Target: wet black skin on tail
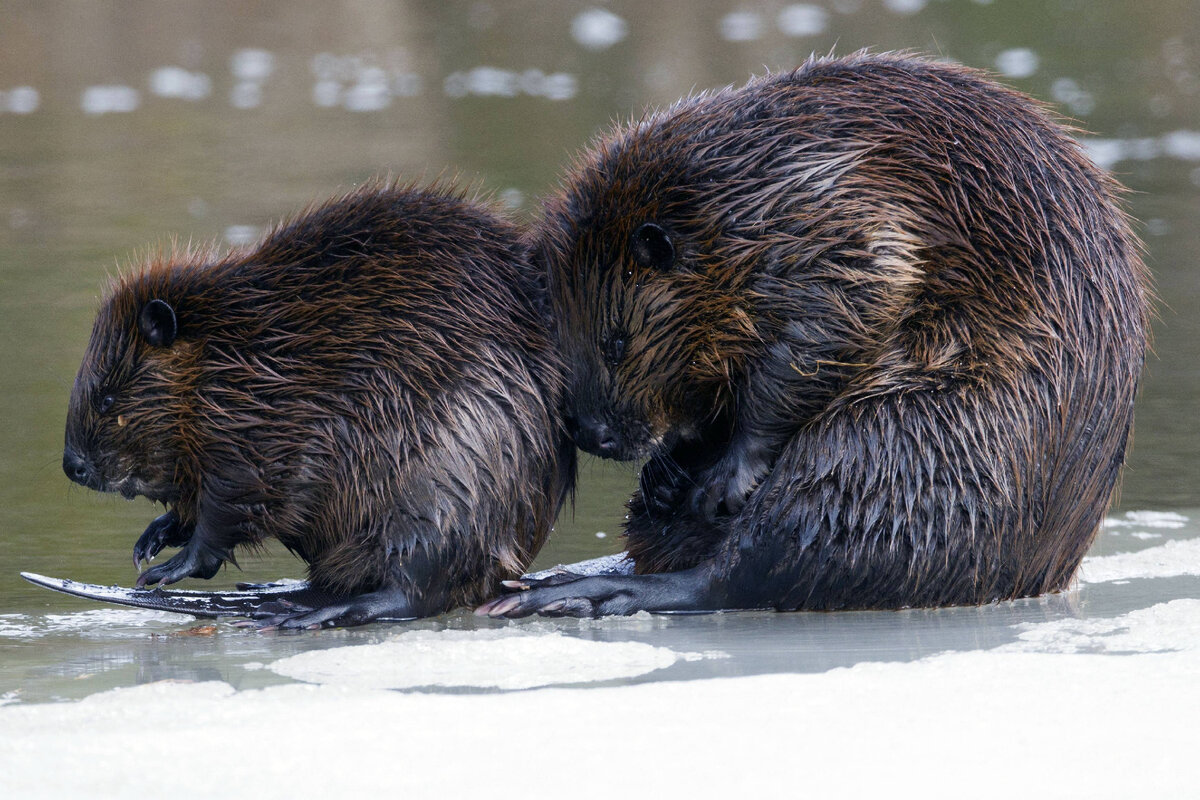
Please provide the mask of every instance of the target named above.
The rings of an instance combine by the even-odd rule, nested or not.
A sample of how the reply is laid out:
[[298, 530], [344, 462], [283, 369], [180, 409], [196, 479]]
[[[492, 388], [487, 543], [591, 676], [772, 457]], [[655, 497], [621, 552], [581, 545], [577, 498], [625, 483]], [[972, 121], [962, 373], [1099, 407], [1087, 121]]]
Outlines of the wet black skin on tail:
[[[687, 100], [601, 138], [574, 166], [540, 226], [540, 256], [548, 266], [568, 366], [568, 414], [579, 427], [605, 425], [610, 458], [647, 458], [625, 532], [638, 574], [560, 581], [494, 600], [480, 611], [497, 616], [750, 608], [833, 609], [977, 604], [1066, 588], [1096, 532], [1120, 477], [1147, 340], [1150, 292], [1135, 240], [1116, 199], [1120, 189], [1090, 162], [1046, 109], [972, 70], [907, 56], [859, 54], [845, 59], [816, 59], [797, 70]], [[626, 342], [619, 362], [604, 355], [614, 333]]]

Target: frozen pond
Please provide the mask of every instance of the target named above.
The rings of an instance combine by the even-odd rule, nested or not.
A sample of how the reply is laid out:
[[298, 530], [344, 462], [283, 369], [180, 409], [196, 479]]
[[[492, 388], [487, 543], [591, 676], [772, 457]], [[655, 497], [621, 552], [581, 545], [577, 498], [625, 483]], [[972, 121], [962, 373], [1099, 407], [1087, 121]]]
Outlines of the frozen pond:
[[[20, 795], [121, 795], [142, 782], [146, 767], [187, 752], [222, 765], [188, 786], [187, 796], [219, 797], [248, 792], [267, 798], [339, 790], [487, 791], [518, 755], [536, 750], [542, 781], [571, 782], [596, 774], [577, 795], [598, 796], [604, 791], [772, 792], [797, 781], [813, 792], [881, 792], [936, 754], [936, 785], [956, 785], [988, 770], [999, 774], [976, 795], [999, 798], [1032, 780], [1044, 791], [1070, 790], [1097, 797], [1135, 796], [1152, 776], [1157, 796], [1186, 796], [1200, 775], [1190, 754], [1200, 666], [1200, 528], [1188, 513], [1137, 513], [1109, 520], [1074, 592], [977, 608], [824, 614], [741, 613], [499, 623], [456, 614], [425, 622], [283, 636], [245, 631], [225, 623], [198, 625], [179, 615], [112, 609], [3, 616], [0, 631], [8, 657], [0, 681], [14, 689], [0, 700], [0, 782]], [[614, 767], [615, 750], [654, 752], [673, 767], [641, 776]], [[82, 754], [89, 760], [86, 771], [66, 767]], [[308, 771], [311, 748], [325, 766]], [[1170, 768], [1129, 769], [1158, 760]], [[1117, 736], [1121, 759], [1110, 757]], [[871, 770], [857, 763], [869, 753]]]
[[[75, 4], [53, 1], [6, 4], [0, 19], [0, 796], [113, 796], [155, 791], [207, 797], [387, 792], [527, 791], [569, 786], [573, 797], [634, 793], [846, 796], [921, 785], [986, 797], [1057, 791], [1092, 797], [1191, 796], [1200, 782], [1190, 725], [1200, 711], [1200, 307], [1200, 43], [1187, 25], [1196, 9], [1172, 0], [1031, 3], [981, 0], [832, 0], [809, 3], [283, 3], [210, 2]], [[1089, 153], [1133, 190], [1128, 197], [1162, 300], [1123, 490], [1071, 593], [978, 608], [842, 614], [730, 614], [499, 623], [461, 612], [422, 622], [283, 636], [88, 603], [30, 587], [16, 576], [22, 570], [107, 584], [131, 582], [130, 547], [157, 509], [71, 488], [60, 467], [66, 401], [106, 274], [172, 238], [230, 245], [254, 240], [273, 220], [379, 174], [423, 180], [450, 174], [529, 218], [572, 154], [607, 124], [698, 89], [743, 82], [749, 74], [793, 66], [811, 53], [867, 47], [929, 51], [992, 70], [1079, 121]], [[636, 482], [634, 467], [585, 461], [577, 499], [535, 565], [541, 567], [619, 552], [622, 504]], [[300, 575], [300, 563], [274, 550], [218, 575], [213, 586]]]
[[[291, 635], [263, 634], [176, 614], [109, 607], [67, 598], [73, 609], [54, 613], [11, 613], [0, 616], [0, 642], [6, 650], [0, 685], [18, 687], [3, 698], [11, 704], [77, 699], [103, 689], [167, 680], [220, 681], [243, 690], [296, 680], [344, 687], [410, 689], [452, 693], [743, 676], [774, 673], [813, 673], [870, 662], [909, 662], [948, 652], [1147, 653], [1191, 648], [1187, 641], [1200, 635], [1200, 523], [1177, 512], [1135, 512], [1109, 519], [1072, 592], [979, 607], [891, 612], [799, 613], [742, 612], [705, 615], [648, 615], [598, 620], [544, 619], [503, 622], [477, 618], [464, 611], [431, 620]], [[46, 663], [46, 652], [57, 653], [55, 663]]]

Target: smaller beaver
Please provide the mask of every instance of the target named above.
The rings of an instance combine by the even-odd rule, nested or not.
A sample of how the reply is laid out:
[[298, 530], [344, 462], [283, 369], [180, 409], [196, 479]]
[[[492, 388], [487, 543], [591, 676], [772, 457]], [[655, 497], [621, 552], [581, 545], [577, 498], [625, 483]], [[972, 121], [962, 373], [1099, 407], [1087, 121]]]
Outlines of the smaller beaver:
[[568, 367], [567, 418], [581, 449], [622, 461], [647, 458], [625, 531], [637, 575], [552, 578], [485, 605], [479, 613], [506, 616], [743, 608], [836, 609], [975, 604], [1062, 589], [1068, 584], [1099, 527], [1123, 464], [1147, 339], [1149, 292], [1136, 241], [1115, 198], [1119, 191], [1043, 107], [971, 69], [908, 56], [859, 54], [846, 59], [813, 59], [798, 69], [686, 100], [602, 138], [582, 156], [546, 209], [539, 236]]
[[449, 191], [373, 183], [279, 225], [260, 244], [219, 257], [209, 252], [172, 254], [114, 282], [103, 301], [71, 396], [63, 466], [71, 480], [93, 489], [149, 498], [167, 506], [134, 546], [135, 564], [167, 547], [182, 547], [171, 559], [140, 574], [138, 586], [212, 577], [238, 546], [256, 546], [271, 535], [308, 563], [311, 585], [331, 601], [318, 609], [292, 609], [263, 623], [286, 628], [360, 624], [381, 617], [420, 617], [480, 601], [526, 568], [545, 539], [574, 478], [574, 450], [559, 419], [564, 370], [551, 343], [543, 278], [532, 269], [519, 229], [488, 208]]

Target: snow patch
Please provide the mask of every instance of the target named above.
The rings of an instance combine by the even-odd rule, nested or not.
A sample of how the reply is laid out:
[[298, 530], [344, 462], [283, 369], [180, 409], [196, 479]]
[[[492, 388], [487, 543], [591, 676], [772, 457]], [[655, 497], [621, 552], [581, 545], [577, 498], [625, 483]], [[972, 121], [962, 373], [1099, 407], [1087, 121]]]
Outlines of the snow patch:
[[584, 683], [631, 678], [671, 666], [683, 656], [669, 649], [635, 642], [595, 642], [554, 633], [540, 635], [509, 629], [490, 631], [411, 631], [383, 643], [306, 652], [276, 661], [268, 667], [280, 675], [314, 683], [365, 689], [399, 689], [421, 687], [469, 687], [513, 690], [560, 684]]
[[1139, 527], [1177, 529], [1183, 528], [1188, 521], [1188, 517], [1172, 512], [1138, 511], [1131, 511], [1125, 513], [1123, 518], [1106, 518], [1103, 522], [1104, 528], [1125, 527]]
[[1200, 651], [1200, 599], [1179, 599], [1111, 618], [1089, 619], [1065, 619], [1042, 623], [1026, 623], [1016, 626], [1020, 631], [1019, 642], [997, 648], [997, 652], [1081, 653], [1086, 652], [1125, 653], [1146, 653], [1180, 651]]
[[[1191, 797], [1200, 783], [1200, 761], [1194, 758], [1194, 710], [1200, 662], [1195, 650], [1127, 656], [977, 652], [943, 655], [911, 663], [870, 663], [831, 672], [464, 695], [294, 684], [238, 692], [225, 683], [158, 683], [97, 694], [79, 702], [0, 706], [0, 767], [6, 797], [124, 797], [147, 781], [147, 764], [175, 763], [181, 753], [201, 753], [214, 766], [188, 785], [185, 793], [196, 798], [331, 796], [372, 796], [383, 786], [398, 797], [490, 795], [530, 783], [515, 772], [533, 757], [535, 781], [581, 797], [648, 796], [791, 796], [798, 790], [817, 797], [889, 796], [902, 785], [917, 785], [922, 796], [948, 796], [970, 785], [973, 798], [1010, 798], [1033, 787], [1049, 797]], [[613, 748], [627, 752], [652, 752], [659, 768], [632, 769], [614, 761]]]
[[1200, 574], [1200, 539], [1171, 540], [1164, 544], [1134, 552], [1084, 558], [1077, 578], [1081, 584], [1100, 583], [1122, 580], [1175, 577]]

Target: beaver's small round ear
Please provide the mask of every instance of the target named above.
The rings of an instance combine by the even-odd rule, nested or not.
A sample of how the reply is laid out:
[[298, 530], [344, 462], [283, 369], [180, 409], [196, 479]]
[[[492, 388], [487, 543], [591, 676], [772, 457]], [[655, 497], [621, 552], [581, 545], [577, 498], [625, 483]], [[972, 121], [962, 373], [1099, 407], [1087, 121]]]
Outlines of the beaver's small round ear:
[[669, 235], [663, 227], [653, 222], [645, 222], [636, 228], [631, 237], [630, 245], [634, 261], [641, 266], [663, 271], [669, 270], [675, 263], [676, 251]]
[[151, 345], [157, 347], [169, 347], [175, 340], [177, 333], [177, 321], [174, 309], [165, 301], [158, 299], [154, 299], [145, 304], [139, 316], [139, 328], [142, 334]]

